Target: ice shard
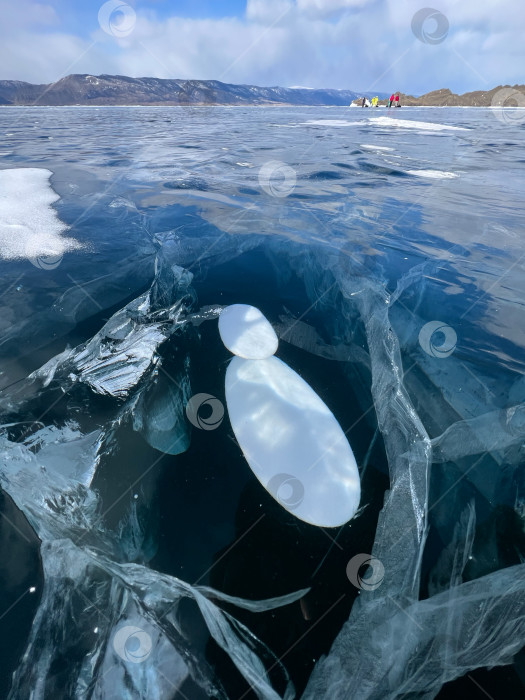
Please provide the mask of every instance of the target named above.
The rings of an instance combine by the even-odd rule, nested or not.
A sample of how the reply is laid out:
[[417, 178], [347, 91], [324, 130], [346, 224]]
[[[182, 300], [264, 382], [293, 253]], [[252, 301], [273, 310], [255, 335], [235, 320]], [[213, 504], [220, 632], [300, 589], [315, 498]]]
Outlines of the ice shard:
[[[254, 612], [272, 610], [300, 599], [306, 590], [267, 600], [251, 601], [187, 582], [151, 569], [145, 563], [147, 538], [140, 512], [132, 498], [113, 527], [105, 517], [122, 498], [121, 481], [127, 474], [112, 474], [118, 493], [109, 503], [100, 495], [100, 481], [93, 487], [100, 468], [110, 480], [112, 459], [121, 426], [131, 425], [158, 451], [175, 455], [187, 449], [189, 438], [183, 411], [189, 394], [188, 363], [183, 354], [177, 382], [157, 386], [162, 357], [159, 348], [165, 340], [191, 323], [191, 275], [175, 265], [159, 262], [151, 289], [114, 314], [88, 342], [59, 354], [14, 387], [4, 405], [11, 414], [26, 412], [33, 402], [42, 402], [56, 422], [13, 420], [3, 425], [0, 434], [0, 485], [9, 493], [40, 539], [45, 586], [25, 652], [13, 677], [9, 698], [88, 697], [162, 698], [191, 680], [206, 696], [226, 697], [220, 679], [201, 651], [191, 645], [192, 630], [181, 623], [178, 612], [181, 602], [190, 598], [196, 605], [210, 636], [261, 699], [293, 698], [293, 684], [277, 658], [232, 614], [235, 606]], [[102, 397], [111, 402], [112, 409], [96, 430], [87, 431], [84, 426], [92, 425], [90, 406]], [[64, 407], [53, 414], [56, 392], [66, 400]], [[281, 668], [280, 692], [274, 689], [272, 679]], [[135, 487], [130, 476], [125, 494]]]
[[172, 374], [164, 377], [156, 377], [151, 385], [142, 392], [133, 411], [133, 423], [134, 429], [140, 432], [151, 446], [164, 453], [175, 455], [185, 451], [188, 447], [190, 442], [189, 430], [185, 417], [186, 406], [191, 397], [191, 391], [186, 362], [186, 368], [174, 378]]
[[496, 452], [504, 449], [514, 444], [521, 443], [525, 440], [525, 404], [520, 404], [509, 408], [491, 412], [472, 419], [455, 423], [448, 427], [444, 433], [432, 440], [433, 462], [455, 461], [463, 457], [488, 452]]

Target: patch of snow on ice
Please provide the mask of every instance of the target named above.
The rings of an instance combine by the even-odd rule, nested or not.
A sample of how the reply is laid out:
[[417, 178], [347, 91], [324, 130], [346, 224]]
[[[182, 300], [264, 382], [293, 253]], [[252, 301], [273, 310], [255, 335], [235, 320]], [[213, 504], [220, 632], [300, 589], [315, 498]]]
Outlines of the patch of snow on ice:
[[42, 256], [60, 256], [69, 251], [82, 248], [81, 244], [73, 239], [62, 236], [68, 227], [60, 219], [51, 205], [61, 198], [54, 191], [49, 182], [52, 172], [46, 169], [33, 168], [0, 169], [0, 258], [8, 260], [25, 258], [30, 259]]

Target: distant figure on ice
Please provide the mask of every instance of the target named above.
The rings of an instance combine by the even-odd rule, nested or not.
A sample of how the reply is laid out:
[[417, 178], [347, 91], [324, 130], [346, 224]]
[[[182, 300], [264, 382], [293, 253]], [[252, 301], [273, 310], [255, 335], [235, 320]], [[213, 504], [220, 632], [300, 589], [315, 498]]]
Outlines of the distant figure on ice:
[[374, 96], [376, 97], [372, 98], [372, 107], [377, 108], [378, 106], [378, 96]]
[[392, 94], [390, 98], [388, 107], [391, 108], [394, 101], [394, 94]]
[[400, 94], [398, 91], [395, 96], [395, 107], [400, 107]]
[[362, 106], [362, 108], [366, 107], [370, 107], [370, 102], [367, 97], [363, 97]]

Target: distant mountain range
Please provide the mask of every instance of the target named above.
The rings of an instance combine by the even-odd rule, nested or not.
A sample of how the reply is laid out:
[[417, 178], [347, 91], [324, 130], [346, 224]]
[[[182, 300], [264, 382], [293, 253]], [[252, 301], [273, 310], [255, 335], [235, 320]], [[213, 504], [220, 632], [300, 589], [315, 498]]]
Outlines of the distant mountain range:
[[[0, 81], [0, 105], [35, 105], [44, 106], [73, 105], [175, 105], [246, 105], [348, 106], [351, 102], [358, 104], [364, 95], [372, 97], [373, 93], [357, 93], [350, 90], [268, 87], [226, 84], [218, 81], [174, 80], [103, 75], [97, 76], [79, 74], [68, 76], [48, 85], [36, 85], [24, 82], [6, 80]], [[472, 92], [458, 95], [445, 88], [417, 97], [401, 93], [401, 104], [405, 106], [491, 106], [494, 95], [503, 85], [490, 90]], [[381, 99], [380, 104], [386, 104], [387, 93], [374, 93]], [[516, 90], [525, 95], [525, 86], [512, 86]]]
[[0, 81], [0, 104], [9, 105], [216, 105], [298, 105], [325, 106], [346, 106], [357, 97], [358, 93], [348, 90], [271, 87], [226, 84], [218, 81], [174, 80], [103, 75], [99, 76], [85, 75], [71, 75], [49, 85], [38, 85], [17, 81]]

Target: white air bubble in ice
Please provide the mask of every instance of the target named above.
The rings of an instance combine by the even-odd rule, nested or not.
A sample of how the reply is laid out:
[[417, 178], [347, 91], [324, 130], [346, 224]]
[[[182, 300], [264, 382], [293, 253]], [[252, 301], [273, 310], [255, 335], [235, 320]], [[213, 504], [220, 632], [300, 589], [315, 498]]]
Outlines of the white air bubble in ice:
[[264, 359], [270, 357], [276, 352], [278, 345], [278, 338], [271, 325], [259, 309], [252, 306], [241, 304], [237, 304], [226, 307], [219, 316], [219, 333], [224, 344], [233, 354], [246, 359]]
[[322, 527], [336, 527], [349, 521], [356, 514], [360, 499], [360, 479], [354, 455], [343, 431], [335, 417], [314, 390], [291, 367], [272, 355], [277, 351], [278, 339], [271, 325], [259, 309], [248, 305], [237, 304], [224, 308], [219, 319], [219, 332], [224, 343], [235, 355], [227, 369], [225, 390], [227, 407], [232, 428], [250, 468], [269, 493], [287, 510], [303, 521]]
[[335, 417], [314, 390], [292, 369], [276, 357], [259, 360], [249, 360], [233, 357], [226, 374], [226, 398], [229, 416], [233, 430], [248, 463], [258, 480], [284, 508], [303, 521], [322, 527], [337, 527], [347, 522], [356, 514], [360, 499], [360, 479], [354, 455], [343, 431]]

